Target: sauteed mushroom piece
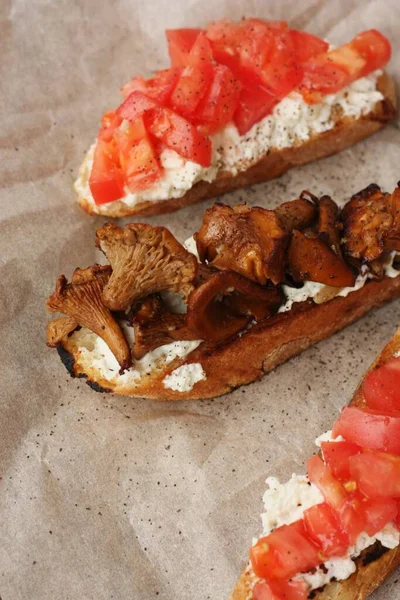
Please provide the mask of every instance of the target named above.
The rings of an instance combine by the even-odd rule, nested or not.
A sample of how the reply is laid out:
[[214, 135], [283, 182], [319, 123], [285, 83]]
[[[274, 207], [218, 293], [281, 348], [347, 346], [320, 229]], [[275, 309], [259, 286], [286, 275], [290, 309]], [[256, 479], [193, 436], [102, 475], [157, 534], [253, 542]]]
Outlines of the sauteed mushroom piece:
[[165, 227], [155, 227], [140, 223], [129, 223], [124, 230], [112, 223], [108, 223], [96, 231], [96, 244], [104, 253], [112, 265], [112, 274], [103, 292], [103, 302], [110, 310], [127, 310], [137, 301], [159, 291], [170, 291], [179, 293], [186, 299], [193, 288], [193, 282], [196, 276], [198, 263], [195, 256], [187, 251]]
[[308, 280], [335, 287], [342, 287], [353, 286], [355, 282], [355, 275], [350, 267], [318, 238], [316, 235], [309, 231], [307, 235], [299, 231], [294, 231], [292, 237], [288, 252], [288, 262], [290, 273], [295, 281], [301, 281]]
[[108, 308], [105, 307], [102, 301], [102, 291], [110, 276], [111, 270], [109, 266], [101, 267], [96, 265], [87, 269], [77, 269], [72, 278], [73, 283], [68, 283], [64, 275], [59, 276], [55, 291], [51, 294], [46, 303], [47, 310], [51, 313], [57, 312], [67, 315], [75, 320], [77, 324], [86, 327], [103, 339], [115, 356], [121, 367], [121, 372], [131, 365], [131, 354], [123, 332]]
[[265, 285], [268, 279], [276, 284], [284, 280], [284, 255], [287, 245], [287, 235], [274, 211], [256, 207], [251, 209], [243, 204], [232, 207], [221, 204], [215, 204], [205, 212], [202, 226], [196, 236], [197, 247], [201, 261], [221, 270], [232, 270], [255, 282]]
[[382, 192], [377, 184], [372, 184], [365, 189], [353, 196], [343, 209], [342, 214], [344, 225], [344, 234], [343, 245], [345, 253], [350, 257], [368, 262], [372, 262], [381, 256], [385, 250], [400, 250], [400, 187], [396, 188], [392, 194]]
[[339, 219], [339, 209], [337, 205], [329, 196], [325, 195], [320, 198], [319, 203], [319, 208], [317, 230], [320, 238], [325, 242], [328, 247], [332, 249], [337, 256], [341, 257], [342, 255], [340, 243], [341, 241], [341, 235], [342, 225]]
[[300, 230], [311, 226], [317, 217], [318, 211], [315, 203], [312, 202], [305, 197], [308, 192], [302, 192], [299, 198], [291, 201], [286, 202], [277, 207], [275, 211], [284, 229], [289, 233], [295, 229]]
[[199, 339], [186, 327], [186, 314], [174, 314], [168, 311], [159, 296], [154, 295], [145, 299], [139, 308], [132, 317], [135, 339], [133, 347], [133, 355], [135, 359], [140, 359], [150, 351], [163, 345], [168, 344], [176, 340], [192, 340]]
[[46, 343], [49, 347], [57, 347], [60, 342], [70, 333], [78, 327], [78, 323], [74, 317], [66, 316], [68, 317], [59, 317], [51, 321], [47, 324]]
[[[258, 320], [272, 315], [278, 308], [281, 302], [280, 292], [277, 287], [265, 288], [261, 287], [235, 272], [226, 270], [215, 274], [198, 287], [191, 295], [188, 302], [187, 325], [196, 336], [196, 338], [215, 342], [223, 340], [243, 330], [254, 316]], [[227, 302], [224, 301], [224, 295], [229, 294]]]

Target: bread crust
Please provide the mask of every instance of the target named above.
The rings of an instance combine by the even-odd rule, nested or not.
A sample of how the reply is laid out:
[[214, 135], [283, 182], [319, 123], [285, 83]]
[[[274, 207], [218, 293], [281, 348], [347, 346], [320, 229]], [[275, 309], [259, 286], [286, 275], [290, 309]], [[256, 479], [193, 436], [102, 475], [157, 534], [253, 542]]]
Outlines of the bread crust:
[[[267, 153], [255, 164], [234, 176], [228, 173], [220, 173], [216, 180], [210, 183], [203, 181], [198, 182], [185, 194], [179, 198], [174, 198], [163, 201], [143, 201], [132, 208], [118, 201], [112, 203], [106, 209], [104, 205], [95, 205], [78, 191], [78, 202], [83, 209], [91, 215], [98, 214], [117, 218], [131, 216], [149, 216], [171, 212], [207, 199], [223, 195], [239, 188], [273, 179], [282, 175], [292, 167], [299, 166], [337, 153], [371, 135], [383, 127], [387, 121], [394, 117], [396, 110], [396, 98], [395, 85], [391, 77], [386, 72], [377, 81], [377, 89], [384, 95], [384, 100], [377, 103], [373, 112], [357, 119], [347, 116], [337, 123], [333, 129], [313, 136], [307, 141], [296, 146], [280, 150], [274, 149]], [[83, 179], [88, 179], [87, 156], [80, 167], [79, 174]]]
[[[368, 312], [395, 298], [400, 296], [400, 276], [392, 279], [387, 277], [380, 281], [369, 281], [360, 289], [351, 293], [346, 297], [338, 297], [323, 304], [316, 304], [311, 300], [296, 304], [292, 310], [285, 313], [278, 314], [257, 324], [243, 334], [218, 344], [203, 343], [183, 359], [176, 359], [161, 369], [141, 378], [140, 383], [135, 386], [105, 380], [96, 368], [81, 356], [74, 337], [65, 338], [59, 350], [63, 360], [72, 375], [87, 378], [88, 384], [98, 390], [162, 401], [213, 398], [229, 392], [238, 387], [256, 380], [276, 367], [321, 340], [326, 338], [360, 318]], [[207, 378], [196, 383], [191, 391], [180, 392], [164, 388], [163, 378], [181, 365], [199, 362], [206, 373]]]
[[[397, 548], [385, 551], [382, 555], [375, 559], [373, 553], [367, 548], [355, 561], [358, 569], [348, 578], [344, 580], [327, 584], [322, 590], [315, 590], [313, 600], [365, 600], [384, 580], [394, 569], [400, 565], [400, 545]], [[363, 379], [372, 370], [380, 366], [389, 360], [396, 351], [400, 351], [400, 328], [366, 372]], [[229, 600], [249, 600], [251, 591], [252, 579], [248, 570], [244, 570], [234, 588]], [[351, 406], [364, 407], [365, 403], [362, 392], [362, 380], [356, 390], [350, 403]]]

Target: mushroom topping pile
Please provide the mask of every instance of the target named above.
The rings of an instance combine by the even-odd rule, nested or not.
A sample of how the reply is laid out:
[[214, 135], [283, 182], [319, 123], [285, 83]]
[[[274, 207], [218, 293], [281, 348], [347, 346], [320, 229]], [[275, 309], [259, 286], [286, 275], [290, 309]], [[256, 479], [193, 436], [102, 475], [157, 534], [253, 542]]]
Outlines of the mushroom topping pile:
[[[96, 231], [96, 244], [108, 258], [110, 265], [76, 269], [69, 284], [63, 275], [58, 278], [55, 292], [47, 300], [48, 311], [64, 314], [48, 324], [47, 344], [54, 347], [79, 327], [86, 327], [103, 339], [118, 360], [122, 371], [154, 349], [173, 342], [187, 340], [201, 340], [210, 344], [221, 343], [263, 320], [272, 317], [286, 301], [289, 288], [298, 287], [308, 280], [322, 285], [308, 302], [321, 303], [332, 299], [344, 288], [353, 288], [359, 273], [363, 284], [370, 277], [382, 276], [388, 251], [400, 250], [400, 187], [391, 194], [383, 194], [378, 186], [372, 185], [351, 198], [342, 211], [330, 197], [324, 195], [319, 199], [308, 192], [303, 192], [300, 197], [271, 210], [240, 204], [232, 208], [219, 202], [205, 212], [203, 222], [195, 238], [200, 261], [180, 244], [166, 228], [136, 223], [129, 224], [123, 229], [109, 222]], [[130, 348], [120, 324], [122, 318], [133, 328], [134, 343]], [[166, 292], [177, 294], [182, 301], [179, 315], [174, 310], [175, 303]]]

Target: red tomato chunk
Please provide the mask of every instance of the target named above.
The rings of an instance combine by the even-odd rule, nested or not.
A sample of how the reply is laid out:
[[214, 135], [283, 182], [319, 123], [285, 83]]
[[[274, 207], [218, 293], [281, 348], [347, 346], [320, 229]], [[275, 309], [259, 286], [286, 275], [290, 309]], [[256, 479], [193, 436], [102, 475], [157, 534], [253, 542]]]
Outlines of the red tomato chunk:
[[383, 414], [377, 411], [370, 409], [365, 409], [354, 407], [345, 407], [333, 428], [333, 434], [335, 437], [339, 435], [343, 436], [346, 441], [352, 442], [366, 448], [380, 450], [394, 454], [400, 454], [400, 412]]
[[366, 378], [363, 385], [363, 391], [366, 402], [369, 408], [384, 411], [400, 411], [400, 358], [394, 358], [381, 367], [370, 372]]

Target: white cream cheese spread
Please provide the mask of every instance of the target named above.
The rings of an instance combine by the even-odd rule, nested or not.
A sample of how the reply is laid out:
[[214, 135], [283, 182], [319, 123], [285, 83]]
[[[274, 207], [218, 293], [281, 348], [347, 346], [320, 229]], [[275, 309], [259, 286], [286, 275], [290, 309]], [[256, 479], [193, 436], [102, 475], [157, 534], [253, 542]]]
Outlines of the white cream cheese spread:
[[[144, 377], [162, 369], [176, 358], [185, 358], [201, 344], [201, 340], [189, 341], [175, 341], [149, 352], [141, 359], [134, 362], [133, 366], [126, 370], [123, 374], [119, 374], [119, 364], [106, 343], [98, 336], [86, 328], [82, 328], [71, 335], [79, 347], [80, 357], [80, 362], [86, 364], [91, 368], [96, 368], [104, 379], [123, 385], [135, 385]], [[131, 346], [134, 340], [133, 328], [125, 324], [121, 324]]]
[[206, 374], [201, 364], [199, 363], [191, 363], [189, 364], [184, 364], [173, 371], [163, 379], [163, 384], [165, 388], [180, 392], [184, 392], [192, 390], [195, 384], [202, 380], [206, 379]]
[[[160, 158], [164, 171], [164, 176], [157, 182], [139, 193], [132, 193], [127, 190], [125, 197], [118, 201], [125, 205], [132, 207], [144, 201], [158, 201], [181, 197], [199, 181], [211, 182], [222, 172], [234, 175], [241, 171], [246, 170], [268, 152], [274, 149], [278, 150], [298, 145], [308, 140], [314, 135], [333, 129], [338, 119], [344, 117], [358, 118], [371, 112], [383, 96], [377, 89], [377, 80], [382, 71], [377, 71], [354, 82], [336, 94], [325, 96], [319, 104], [308, 105], [297, 92], [292, 92], [275, 106], [272, 113], [253, 126], [246, 134], [241, 136], [233, 123], [229, 124], [210, 138], [212, 142], [212, 161], [208, 168], [180, 157], [175, 151], [167, 149], [162, 152]], [[75, 184], [76, 191], [90, 202], [95, 204], [89, 186], [89, 177], [93, 162], [95, 143], [89, 150], [85, 164]], [[105, 210], [114, 203], [102, 205]]]

